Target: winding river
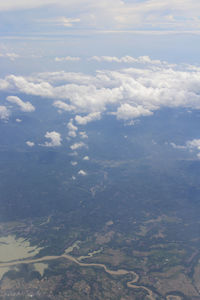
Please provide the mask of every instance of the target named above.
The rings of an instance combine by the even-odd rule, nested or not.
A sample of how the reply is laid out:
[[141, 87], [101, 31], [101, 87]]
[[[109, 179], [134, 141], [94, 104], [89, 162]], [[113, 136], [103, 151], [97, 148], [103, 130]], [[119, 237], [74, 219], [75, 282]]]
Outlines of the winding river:
[[112, 270], [108, 269], [106, 265], [98, 263], [84, 263], [79, 261], [79, 260], [72, 256], [67, 254], [63, 254], [59, 256], [47, 256], [39, 258], [21, 260], [9, 262], [4, 262], [0, 263], [0, 268], [10, 267], [13, 266], [21, 264], [28, 264], [42, 262], [52, 260], [56, 260], [62, 258], [67, 259], [77, 264], [82, 267], [96, 267], [103, 268], [108, 274], [113, 275], [123, 275], [130, 274], [134, 275], [132, 280], [127, 282], [127, 287], [137, 289], [142, 289], [148, 292], [148, 293], [147, 297], [151, 300], [155, 300], [155, 297], [153, 296], [153, 292], [148, 288], [144, 286], [135, 285], [135, 284], [139, 279], [139, 278], [138, 274], [133, 271], [125, 270], [126, 269]]

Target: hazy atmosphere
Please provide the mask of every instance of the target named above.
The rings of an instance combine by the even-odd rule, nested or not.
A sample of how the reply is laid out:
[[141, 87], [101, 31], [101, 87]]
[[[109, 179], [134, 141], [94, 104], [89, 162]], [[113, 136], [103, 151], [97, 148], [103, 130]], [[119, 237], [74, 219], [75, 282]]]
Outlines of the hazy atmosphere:
[[181, 300], [200, 299], [200, 228], [199, 224], [200, 206], [200, 58], [200, 3], [195, 0], [129, 0], [125, 1], [63, 0], [9, 0], [0, 2], [0, 204], [0, 300], [25, 300], [31, 298], [35, 300], [112, 300]]

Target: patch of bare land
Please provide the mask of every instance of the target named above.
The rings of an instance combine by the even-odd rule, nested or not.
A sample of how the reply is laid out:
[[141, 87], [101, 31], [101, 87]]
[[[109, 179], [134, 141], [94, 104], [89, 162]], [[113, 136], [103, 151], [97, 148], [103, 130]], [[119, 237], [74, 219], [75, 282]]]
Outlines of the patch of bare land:
[[98, 233], [95, 234], [96, 240], [96, 244], [101, 245], [105, 244], [110, 242], [113, 237], [115, 233], [114, 231], [110, 231], [104, 234]]
[[200, 294], [200, 259], [194, 269], [194, 276], [193, 274], [194, 284], [195, 286], [199, 292]]
[[[185, 270], [182, 266], [179, 266], [172, 268], [165, 273], [155, 272], [153, 274], [153, 272], [141, 278], [141, 282], [144, 284], [150, 284], [163, 296], [168, 295], [168, 299], [182, 299], [179, 296], [169, 295], [170, 293], [175, 291], [180, 292], [186, 296], [189, 297], [199, 297], [199, 294], [196, 289], [192, 282], [192, 280], [185, 274]], [[174, 297], [178, 297], [180, 298], [172, 298]]]
[[167, 297], [166, 295], [166, 300], [182, 300], [182, 297], [173, 295], [168, 295]]

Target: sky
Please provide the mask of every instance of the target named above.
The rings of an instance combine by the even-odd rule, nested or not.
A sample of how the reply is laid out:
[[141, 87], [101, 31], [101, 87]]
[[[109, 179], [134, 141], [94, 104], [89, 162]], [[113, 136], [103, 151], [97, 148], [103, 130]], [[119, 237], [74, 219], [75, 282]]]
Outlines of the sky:
[[[147, 55], [154, 59], [160, 59], [172, 62], [187, 62], [198, 63], [200, 24], [199, 12], [200, 8], [200, 3], [196, 0], [134, 0], [130, 1], [108, 0], [97, 1], [91, 0], [17, 0], [19, 1], [9, 0], [0, 2], [0, 56], [2, 63], [2, 71], [10, 69], [10, 65], [5, 63], [3, 59], [12, 61], [12, 67], [27, 72], [31, 68], [37, 70], [43, 60], [43, 71], [47, 66], [57, 68], [59, 62], [51, 59], [68, 56], [85, 57], [98, 55], [123, 56], [127, 55], [138, 56]], [[75, 59], [72, 68], [76, 69]], [[82, 67], [89, 68], [82, 63]]]
[[[80, 135], [80, 140], [88, 135], [81, 128], [82, 136], [79, 132], [79, 127], [94, 121], [101, 120], [104, 115], [112, 115], [118, 120], [133, 124], [137, 118], [151, 116], [158, 110], [164, 107], [175, 108], [179, 107], [198, 110], [200, 106], [200, 16], [200, 2], [193, 0], [129, 0], [125, 1], [113, 0], [103, 0], [99, 2], [92, 0], [17, 0], [0, 1], [0, 61], [1, 65], [0, 84], [0, 91], [9, 94], [5, 97], [1, 97], [0, 114], [1, 120], [7, 122], [12, 114], [13, 107], [29, 114], [37, 112], [36, 104], [30, 102], [29, 97], [34, 96], [49, 100], [57, 113], [67, 113], [70, 118], [66, 126], [67, 138], [74, 139]], [[62, 145], [62, 138], [59, 132], [51, 130], [43, 134], [47, 140], [41, 145], [49, 147], [57, 147]], [[193, 141], [185, 141], [184, 145], [172, 144], [172, 147], [199, 148], [199, 136]], [[74, 141], [71, 151], [85, 146], [84, 141]], [[34, 147], [35, 142], [31, 140], [26, 142], [27, 146]]]

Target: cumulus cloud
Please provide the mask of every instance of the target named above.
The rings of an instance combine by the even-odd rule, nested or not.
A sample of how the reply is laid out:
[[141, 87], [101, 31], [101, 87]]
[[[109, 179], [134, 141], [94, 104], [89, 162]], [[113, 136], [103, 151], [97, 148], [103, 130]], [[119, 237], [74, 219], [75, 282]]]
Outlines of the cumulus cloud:
[[87, 148], [87, 145], [86, 144], [82, 142], [77, 142], [79, 143], [74, 143], [74, 144], [70, 146], [71, 150], [75, 150], [85, 147]]
[[[185, 143], [185, 145], [176, 145], [176, 144], [172, 142], [173, 143], [170, 143], [173, 148], [178, 149], [190, 150], [190, 151], [194, 150], [195, 151], [200, 151], [200, 139], [192, 139], [194, 140], [190, 140]], [[198, 152], [197, 155], [198, 158], [200, 158], [200, 152]]]
[[73, 119], [70, 119], [70, 120], [67, 125], [68, 129], [69, 129], [68, 136], [71, 137], [76, 137], [77, 135], [76, 131], [78, 130], [78, 127], [73, 124]]
[[65, 57], [56, 57], [55, 60], [57, 62], [69, 61], [73, 62], [80, 61], [80, 57], [77, 57], [67, 56]]
[[0, 81], [0, 87], [2, 90], [9, 89], [15, 90], [18, 92], [24, 93], [30, 95], [35, 95], [37, 96], [54, 98], [53, 89], [53, 88], [48, 82], [42, 81], [38, 82], [37, 76], [36, 74], [36, 78], [26, 78], [22, 76], [11, 75], [7, 75], [4, 81]]
[[5, 79], [0, 79], [0, 90], [7, 90], [9, 87], [9, 82]]
[[18, 123], [22, 122], [22, 120], [18, 118], [16, 118], [16, 122]]
[[26, 141], [27, 146], [31, 147], [35, 146], [35, 143], [30, 141]]
[[79, 170], [78, 174], [84, 176], [88, 175], [87, 174], [84, 170]]
[[75, 107], [66, 103], [62, 101], [58, 101], [60, 100], [56, 101], [53, 103], [53, 107], [54, 106], [62, 110], [67, 111], [72, 111], [76, 108]]
[[86, 124], [95, 120], [100, 120], [101, 117], [101, 113], [99, 112], [93, 112], [95, 113], [91, 113], [86, 116], [83, 117], [79, 115], [76, 115], [75, 118], [76, 122], [81, 125], [86, 125]]
[[127, 103], [123, 104], [118, 108], [116, 113], [117, 119], [119, 119], [128, 120], [137, 118], [141, 116], [145, 116], [152, 115], [152, 112], [147, 109], [146, 109], [140, 105], [136, 107], [134, 107]]
[[[26, 77], [10, 75], [0, 79], [0, 89], [6, 91], [10, 90], [31, 95], [37, 95], [46, 98], [56, 100], [53, 105], [58, 108], [71, 113], [75, 114], [74, 121], [79, 125], [85, 125], [90, 122], [100, 119], [103, 114], [111, 113], [119, 119], [131, 121], [142, 116], [147, 116], [164, 107], [179, 107], [191, 109], [200, 109], [200, 68], [192, 68], [184, 65], [178, 66], [170, 66], [166, 64], [159, 65], [158, 61], [151, 60], [153, 63], [145, 65], [145, 67], [137, 67], [125, 68], [117, 70], [105, 70], [97, 71], [94, 76], [80, 73], [63, 72], [49, 72], [41, 73]], [[76, 130], [71, 130], [71, 137], [75, 137], [77, 133]]]
[[70, 140], [70, 138], [75, 138], [77, 136], [76, 131], [72, 131], [72, 130], [68, 132], [68, 134], [69, 138], [66, 138]]
[[74, 166], [75, 166], [79, 163], [75, 161], [71, 161], [71, 165]]
[[[37, 78], [42, 82], [43, 81], [49, 82], [50, 84], [54, 84], [56, 83], [58, 85], [64, 83], [62, 82], [67, 82], [76, 84], [80, 84], [87, 85], [92, 83], [97, 80], [92, 76], [90, 75], [77, 72], [70, 72], [60, 71], [57, 71], [53, 72], [45, 72], [37, 74]], [[30, 79], [34, 80], [34, 78], [30, 77]]]
[[4, 121], [8, 120], [10, 115], [10, 112], [6, 106], [0, 106], [0, 119]]
[[79, 132], [80, 137], [83, 139], [87, 139], [88, 137], [88, 136], [85, 131], [80, 131], [82, 132]]
[[15, 96], [9, 96], [5, 99], [11, 103], [13, 103], [19, 106], [21, 111], [27, 112], [31, 112], [35, 111], [35, 107], [29, 102], [23, 102], [19, 97]]
[[84, 158], [83, 156], [83, 160], [88, 161], [89, 160], [89, 156], [85, 156]]
[[45, 138], [50, 139], [50, 142], [48, 142], [46, 141], [43, 145], [43, 146], [48, 147], [54, 147], [61, 146], [61, 143], [62, 139], [60, 133], [59, 133], [55, 131], [49, 132], [47, 131], [45, 135]]
[[188, 148], [200, 150], [200, 139], [194, 139], [190, 141], [187, 141], [186, 145]]

